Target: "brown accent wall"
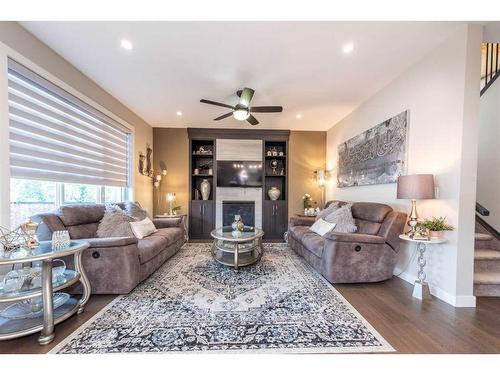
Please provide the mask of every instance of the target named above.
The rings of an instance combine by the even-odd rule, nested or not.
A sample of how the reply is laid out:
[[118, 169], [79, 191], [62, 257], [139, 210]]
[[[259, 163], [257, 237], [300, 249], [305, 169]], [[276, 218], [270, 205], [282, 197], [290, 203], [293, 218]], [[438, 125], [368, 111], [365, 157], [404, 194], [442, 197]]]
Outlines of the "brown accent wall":
[[[316, 183], [313, 173], [315, 170], [324, 168], [326, 163], [326, 131], [291, 131], [289, 145], [289, 215], [292, 216], [302, 210], [302, 194], [309, 193], [320, 204], [322, 194]], [[188, 209], [189, 169], [189, 162], [188, 158], [189, 148], [187, 129], [173, 128], [153, 128], [153, 155], [155, 171], [159, 169], [160, 162], [164, 162], [168, 169], [168, 174], [162, 185], [160, 195], [161, 201], [159, 205], [157, 191], [155, 191], [154, 201], [155, 213], [164, 213], [167, 206], [165, 197], [167, 192], [175, 192], [177, 197], [177, 204], [182, 206], [181, 212], [186, 214]]]
[[160, 163], [164, 163], [168, 171], [167, 176], [163, 179], [160, 190], [154, 189], [154, 210], [155, 214], [161, 214], [165, 213], [167, 209], [166, 194], [170, 192], [175, 193], [177, 198], [176, 205], [181, 205], [181, 213], [187, 213], [188, 209], [189, 189], [189, 144], [187, 130], [186, 128], [153, 128], [153, 157], [155, 170], [160, 170]]
[[314, 175], [314, 171], [320, 169], [324, 169], [326, 164], [326, 131], [291, 131], [289, 143], [289, 200], [288, 207], [289, 217], [303, 211], [302, 196], [308, 192], [317, 203], [322, 207], [322, 192], [316, 183]]
[[107, 92], [88, 77], [17, 23], [13, 22], [0, 22], [0, 41], [58, 78], [73, 88], [104, 107], [127, 122], [135, 128], [135, 133], [133, 154], [134, 158], [133, 168], [134, 178], [134, 198], [151, 213], [153, 206], [153, 192], [151, 179], [140, 174], [137, 167], [137, 156], [140, 150], [145, 152], [147, 142], [152, 145], [153, 135], [152, 127], [118, 100]]

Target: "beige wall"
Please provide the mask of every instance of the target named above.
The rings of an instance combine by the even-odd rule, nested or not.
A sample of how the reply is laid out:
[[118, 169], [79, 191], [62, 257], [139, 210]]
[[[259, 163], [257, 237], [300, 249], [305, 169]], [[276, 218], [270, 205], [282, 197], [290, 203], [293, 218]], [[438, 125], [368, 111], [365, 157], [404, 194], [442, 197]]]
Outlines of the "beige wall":
[[189, 146], [187, 128], [153, 128], [153, 144], [154, 166], [155, 170], [160, 170], [160, 163], [164, 163], [168, 171], [167, 176], [163, 179], [160, 192], [155, 188], [154, 197], [155, 214], [161, 214], [167, 211], [166, 194], [172, 192], [176, 194], [176, 205], [181, 205], [181, 213], [187, 213], [188, 209], [189, 189]]
[[152, 144], [152, 127], [115, 98], [108, 93], [55, 52], [15, 22], [0, 22], [0, 41], [81, 93], [107, 109], [127, 122], [135, 128], [134, 148], [133, 152], [134, 160], [133, 166], [134, 180], [134, 198], [140, 202], [151, 213], [153, 196], [151, 179], [139, 174], [136, 161], [139, 150], [145, 151], [147, 142]]
[[[289, 215], [291, 216], [302, 210], [302, 197], [304, 193], [310, 193], [319, 204], [321, 200], [321, 191], [316, 184], [313, 173], [317, 169], [324, 168], [326, 155], [326, 132], [320, 131], [291, 131], [289, 147], [290, 152], [289, 159]], [[154, 205], [156, 213], [163, 213], [166, 208], [165, 196], [167, 192], [175, 192], [177, 197], [177, 204], [182, 206], [181, 212], [186, 213], [188, 208], [189, 190], [189, 144], [187, 130], [176, 128], [154, 128], [153, 134], [154, 142], [153, 151], [155, 164], [155, 169], [159, 169], [159, 163], [164, 162], [168, 169], [168, 175], [162, 184], [160, 196], [161, 202], [158, 209], [158, 198], [155, 191]]]
[[[327, 136], [327, 165], [335, 174], [338, 154], [337, 149], [339, 144], [360, 133], [405, 110], [409, 110], [409, 135], [407, 165], [407, 174], [422, 173], [434, 173], [439, 192], [439, 199], [418, 202], [420, 217], [445, 216], [450, 223], [458, 228], [447, 234], [448, 243], [434, 246], [427, 253], [426, 273], [433, 294], [456, 306], [472, 306], [475, 302], [473, 295], [473, 255], [474, 209], [476, 174], [475, 162], [477, 157], [477, 123], [479, 95], [481, 31], [478, 26], [465, 26], [444, 43], [330, 129]], [[410, 203], [406, 200], [396, 200], [396, 184], [377, 185], [343, 188], [337, 188], [333, 182], [329, 187], [327, 198], [355, 201], [369, 201], [386, 203], [403, 212], [408, 212]], [[416, 278], [417, 265], [415, 257], [409, 264], [414, 247], [403, 242], [396, 273], [403, 271], [402, 277], [411, 282]]]
[[288, 206], [289, 212], [289, 216], [293, 216], [303, 210], [302, 197], [305, 193], [309, 193], [319, 206], [323, 206], [322, 190], [318, 187], [313, 173], [316, 170], [325, 168], [326, 158], [326, 132], [322, 131], [291, 131], [289, 143], [289, 193], [288, 197], [289, 201]]

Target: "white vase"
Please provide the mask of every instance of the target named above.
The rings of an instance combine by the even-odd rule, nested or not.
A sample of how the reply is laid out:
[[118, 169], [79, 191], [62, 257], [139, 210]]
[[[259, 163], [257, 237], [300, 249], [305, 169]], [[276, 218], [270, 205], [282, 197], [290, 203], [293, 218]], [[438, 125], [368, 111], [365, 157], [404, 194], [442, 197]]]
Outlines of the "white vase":
[[281, 192], [277, 187], [271, 187], [268, 191], [268, 195], [270, 199], [274, 201], [278, 199], [279, 199]]
[[208, 200], [210, 195], [211, 186], [209, 181], [207, 179], [203, 179], [203, 180], [201, 183], [200, 188], [203, 201], [204, 200]]

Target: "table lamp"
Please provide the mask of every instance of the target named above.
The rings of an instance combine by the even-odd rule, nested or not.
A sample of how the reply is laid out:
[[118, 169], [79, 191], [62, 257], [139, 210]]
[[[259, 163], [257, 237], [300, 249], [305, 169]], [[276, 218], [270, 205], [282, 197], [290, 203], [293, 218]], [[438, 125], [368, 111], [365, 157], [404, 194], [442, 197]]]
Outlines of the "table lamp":
[[167, 195], [166, 197], [169, 204], [169, 210], [168, 215], [175, 215], [173, 208], [173, 203], [175, 202], [176, 198], [176, 194], [174, 193], [167, 193]]
[[407, 223], [410, 229], [406, 234], [411, 238], [415, 237], [418, 218], [416, 206], [416, 199], [435, 199], [434, 180], [433, 174], [415, 174], [413, 175], [399, 176], [397, 184], [397, 199], [411, 199], [412, 203], [412, 206], [408, 222]]

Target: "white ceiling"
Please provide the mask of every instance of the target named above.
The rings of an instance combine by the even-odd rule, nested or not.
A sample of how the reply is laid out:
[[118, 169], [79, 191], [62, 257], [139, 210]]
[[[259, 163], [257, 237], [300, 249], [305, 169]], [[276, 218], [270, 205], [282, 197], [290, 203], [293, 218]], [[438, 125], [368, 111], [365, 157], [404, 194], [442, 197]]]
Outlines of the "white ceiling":
[[[326, 130], [420, 59], [455, 31], [458, 24], [449, 22], [21, 22], [23, 26], [153, 126], [164, 127], [214, 127], [251, 128], [249, 124], [236, 121], [231, 117], [215, 123], [212, 119], [226, 112], [225, 109], [199, 103], [202, 98], [234, 104], [238, 101], [234, 91], [245, 86], [256, 90], [252, 105], [283, 105], [284, 111], [278, 114], [256, 114], [262, 128], [275, 128], [305, 130]], [[134, 46], [133, 51], [126, 51], [119, 46], [122, 38], [131, 40]], [[354, 52], [348, 56], [342, 52], [342, 46], [348, 42], [354, 42]], [[176, 111], [182, 111], [183, 116], [177, 117]], [[303, 114], [300, 120], [295, 117], [297, 113]]]

